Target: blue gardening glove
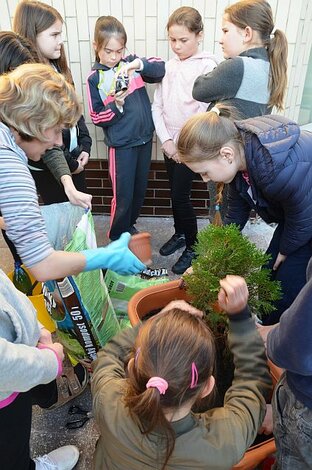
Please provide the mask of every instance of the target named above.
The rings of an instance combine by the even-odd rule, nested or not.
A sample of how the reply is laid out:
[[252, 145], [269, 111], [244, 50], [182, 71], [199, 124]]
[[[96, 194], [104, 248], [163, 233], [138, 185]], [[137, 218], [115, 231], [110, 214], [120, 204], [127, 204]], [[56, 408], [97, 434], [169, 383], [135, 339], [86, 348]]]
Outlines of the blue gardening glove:
[[105, 247], [94, 249], [85, 250], [81, 252], [86, 257], [86, 265], [83, 271], [89, 271], [97, 269], [110, 269], [121, 275], [136, 274], [144, 270], [147, 267], [128, 249], [128, 244], [131, 238], [130, 233], [126, 232], [121, 235], [119, 239], [111, 243]]

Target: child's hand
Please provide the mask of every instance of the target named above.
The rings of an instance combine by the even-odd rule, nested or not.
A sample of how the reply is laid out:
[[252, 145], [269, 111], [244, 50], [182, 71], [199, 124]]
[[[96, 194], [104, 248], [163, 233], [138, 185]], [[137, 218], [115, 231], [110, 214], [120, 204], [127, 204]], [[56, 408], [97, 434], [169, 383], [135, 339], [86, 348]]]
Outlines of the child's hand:
[[273, 420], [272, 405], [268, 404], [266, 406], [266, 413], [262, 424], [258, 431], [258, 434], [262, 434], [269, 435], [273, 433]]
[[81, 173], [83, 170], [84, 172], [84, 167], [81, 163], [81, 162], [77, 160], [78, 163], [78, 167], [71, 173], [75, 175]]
[[176, 147], [172, 139], [169, 140], [165, 141], [162, 146], [161, 149], [165, 155], [169, 158], [173, 158], [173, 157], [176, 153], [177, 152]]
[[118, 106], [116, 107], [123, 107], [125, 102], [125, 98], [126, 98], [128, 94], [128, 90], [124, 90], [119, 92], [114, 95], [116, 105]]
[[65, 190], [67, 196], [71, 204], [83, 207], [85, 209], [92, 209], [92, 202], [91, 204], [92, 199], [92, 195], [85, 193], [79, 191], [75, 189], [68, 191]]
[[89, 160], [89, 155], [86, 151], [82, 151], [78, 157], [77, 160], [82, 166], [83, 167], [85, 167], [87, 164]]
[[65, 358], [64, 351], [62, 344], [56, 342], [48, 345], [49, 349], [52, 349], [57, 355], [62, 362]]
[[280, 253], [279, 252], [275, 261], [272, 269], [274, 270], [272, 271], [276, 271], [280, 265], [280, 264], [284, 262], [286, 258], [286, 255], [284, 255]]
[[47, 329], [43, 327], [40, 331], [40, 337], [38, 341], [38, 343], [45, 344], [52, 344], [52, 338], [51, 334]]
[[220, 308], [225, 311], [229, 314], [239, 313], [246, 307], [249, 295], [247, 285], [243, 277], [232, 275], [227, 275], [225, 278], [219, 281], [221, 288], [218, 294], [218, 300]]
[[141, 66], [141, 60], [137, 58], [132, 61], [133, 62], [126, 63], [121, 67], [115, 75], [115, 79], [119, 76], [128, 75], [129, 77], [130, 78], [133, 74], [135, 70], [140, 70]]
[[274, 329], [278, 324], [279, 323], [272, 325], [260, 325], [258, 322], [256, 325], [258, 332], [262, 339], [264, 343], [266, 349], [267, 337], [270, 331]]

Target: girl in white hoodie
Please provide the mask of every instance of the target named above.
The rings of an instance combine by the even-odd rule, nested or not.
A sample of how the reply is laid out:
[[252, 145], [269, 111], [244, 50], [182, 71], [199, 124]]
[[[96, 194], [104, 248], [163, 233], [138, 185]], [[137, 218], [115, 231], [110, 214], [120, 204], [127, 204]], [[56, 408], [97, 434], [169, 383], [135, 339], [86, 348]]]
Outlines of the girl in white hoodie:
[[194, 256], [193, 245], [196, 240], [197, 232], [197, 224], [196, 215], [190, 197], [194, 173], [180, 162], [176, 148], [176, 143], [180, 129], [188, 118], [194, 114], [206, 111], [208, 104], [196, 101], [192, 98], [192, 90], [195, 79], [200, 75], [212, 71], [218, 63], [215, 56], [204, 51], [199, 53], [199, 46], [203, 38], [203, 23], [202, 18], [198, 11], [191, 7], [181, 7], [174, 11], [170, 16], [166, 27], [171, 48], [175, 56], [166, 63], [166, 73], [161, 83], [156, 88], [152, 110], [156, 133], [162, 144], [162, 148], [170, 185], [175, 233], [160, 249], [160, 255], [168, 256], [180, 248], [186, 247], [181, 256], [171, 269], [174, 273], [181, 274], [190, 266]]

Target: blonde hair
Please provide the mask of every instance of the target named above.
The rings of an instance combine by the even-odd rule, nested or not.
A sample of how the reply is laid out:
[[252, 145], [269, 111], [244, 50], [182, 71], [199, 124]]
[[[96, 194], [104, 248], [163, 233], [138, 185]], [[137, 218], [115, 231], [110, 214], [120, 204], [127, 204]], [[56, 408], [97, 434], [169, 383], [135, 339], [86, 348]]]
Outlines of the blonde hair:
[[227, 15], [228, 20], [236, 26], [243, 29], [248, 26], [254, 30], [257, 31], [264, 46], [268, 52], [270, 64], [269, 90], [270, 92], [269, 107], [276, 106], [277, 110], [282, 110], [286, 91], [287, 81], [287, 65], [288, 43], [285, 35], [280, 29], [274, 29], [274, 25], [272, 9], [269, 3], [265, 0], [243, 0], [231, 5], [225, 9], [224, 14]]
[[233, 121], [234, 108], [219, 103], [213, 107], [220, 111], [220, 114], [214, 111], [205, 112], [196, 114], [189, 118], [183, 126], [178, 138], [177, 147], [180, 158], [183, 163], [191, 163], [200, 162], [216, 158], [219, 154], [221, 147], [230, 142], [235, 146], [241, 142], [241, 137]]
[[[196, 114], [187, 120], [180, 132], [177, 144], [177, 149], [182, 163], [196, 163], [214, 159], [218, 156], [221, 148], [226, 144], [230, 144], [235, 148], [239, 148], [242, 144], [242, 138], [233, 121], [238, 116], [235, 108], [219, 103], [212, 108], [214, 111]], [[216, 212], [213, 222], [214, 225], [222, 225], [220, 210], [223, 198], [224, 183], [217, 183]]]
[[0, 120], [10, 127], [14, 128], [25, 140], [31, 140], [35, 138], [45, 143], [46, 139], [44, 134], [47, 129], [58, 125], [64, 127], [71, 127], [75, 125], [81, 114], [81, 110], [78, 98], [72, 86], [66, 80], [63, 75], [56, 72], [50, 66], [42, 64], [23, 64], [10, 73], [0, 77]]

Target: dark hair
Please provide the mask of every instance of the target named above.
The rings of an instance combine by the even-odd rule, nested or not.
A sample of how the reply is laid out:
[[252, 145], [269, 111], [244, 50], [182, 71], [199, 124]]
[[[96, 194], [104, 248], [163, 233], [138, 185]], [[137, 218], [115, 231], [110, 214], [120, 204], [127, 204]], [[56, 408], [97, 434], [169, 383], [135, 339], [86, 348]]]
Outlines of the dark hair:
[[2, 31], [0, 34], [0, 74], [6, 73], [14, 69], [20, 65], [24, 63], [32, 63], [39, 62], [38, 56], [36, 51], [32, 45], [32, 43], [25, 38], [13, 32], [9, 31]]
[[[43, 55], [39, 49], [36, 40], [38, 35], [49, 28], [58, 20], [64, 23], [64, 21], [60, 13], [53, 7], [39, 1], [29, 0], [22, 0], [17, 6], [14, 14], [13, 23], [13, 30], [17, 33], [25, 37], [30, 40], [37, 51], [40, 62], [47, 63], [47, 59]], [[70, 83], [74, 83], [72, 77], [67, 61], [64, 46], [62, 43], [60, 57], [50, 62], [60, 71]]]
[[171, 26], [176, 24], [179, 25], [184, 26], [191, 32], [198, 34], [203, 31], [204, 27], [201, 15], [195, 8], [185, 6], [177, 9], [171, 14], [168, 20], [166, 28], [168, 32]]
[[279, 29], [274, 29], [274, 25], [272, 9], [269, 3], [265, 0], [242, 0], [224, 9], [224, 14], [227, 15], [229, 21], [238, 27], [243, 29], [248, 26], [254, 30], [257, 31], [264, 46], [267, 48], [270, 62], [270, 76], [269, 81], [270, 99], [268, 105], [271, 107], [276, 106], [279, 110], [283, 109], [283, 104], [286, 91], [287, 81], [287, 62], [288, 44], [285, 34]]
[[[158, 427], [163, 430], [167, 444], [163, 467], [164, 469], [173, 451], [175, 443], [175, 435], [172, 427], [165, 415], [166, 410], [177, 409], [186, 402], [194, 403], [200, 396], [214, 368], [215, 354], [213, 335], [207, 325], [200, 319], [182, 310], [176, 308], [164, 313], [153, 317], [145, 322], [141, 328], [136, 341], [136, 352], [134, 366], [129, 368], [128, 386], [125, 392], [124, 401], [132, 416], [138, 423], [143, 434], [148, 434]], [[156, 388], [145, 388], [150, 377], [161, 377], [167, 381], [168, 388], [163, 396], [159, 392]], [[192, 377], [192, 363], [196, 364], [198, 375], [197, 387], [190, 388]]]
[[124, 27], [121, 22], [112, 16], [102, 16], [97, 19], [95, 26], [94, 35], [94, 42], [96, 46], [95, 51], [95, 57], [96, 61], [99, 61], [98, 50], [100, 49], [108, 43], [112, 36], [114, 36], [123, 41], [125, 48], [127, 41], [127, 35]]

